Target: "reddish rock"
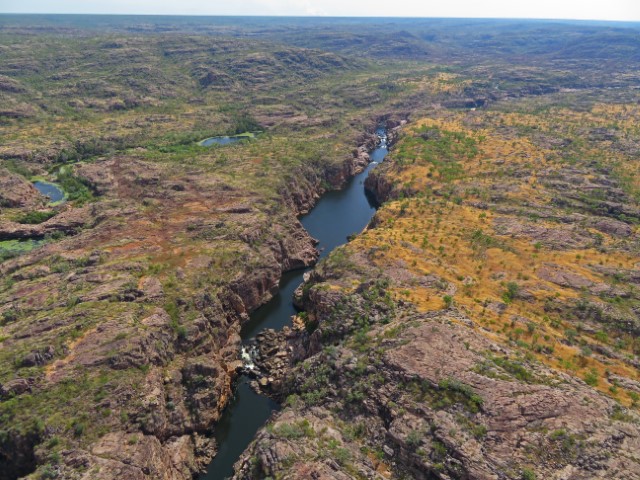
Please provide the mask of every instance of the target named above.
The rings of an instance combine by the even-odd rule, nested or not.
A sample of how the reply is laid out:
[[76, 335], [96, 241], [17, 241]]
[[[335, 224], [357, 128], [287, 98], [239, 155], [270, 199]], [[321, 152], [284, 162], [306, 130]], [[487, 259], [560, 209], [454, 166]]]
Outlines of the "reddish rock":
[[21, 208], [25, 207], [32, 208], [44, 205], [44, 198], [34, 186], [20, 175], [15, 174], [4, 168], [0, 168], [0, 207]]

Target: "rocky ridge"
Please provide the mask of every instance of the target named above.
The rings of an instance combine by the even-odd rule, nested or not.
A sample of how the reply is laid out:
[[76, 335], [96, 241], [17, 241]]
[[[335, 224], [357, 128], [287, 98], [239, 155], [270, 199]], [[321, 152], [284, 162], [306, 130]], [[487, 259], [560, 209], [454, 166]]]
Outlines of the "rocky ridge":
[[[598, 188], [616, 191], [621, 207], [605, 213], [580, 195], [580, 212], [568, 213], [561, 199], [574, 193], [545, 182], [546, 190], [532, 193], [525, 187], [527, 201], [516, 202], [507, 193], [521, 180], [514, 164], [509, 176], [486, 174], [494, 189], [490, 205], [471, 198], [458, 203], [438, 199], [443, 182], [436, 178], [430, 187], [436, 195], [431, 204], [417, 196], [425, 187], [403, 172], [421, 168], [401, 161], [402, 138], [398, 149], [366, 182], [381, 201], [388, 201], [364, 233], [328, 257], [296, 292], [296, 303], [302, 310], [290, 328], [258, 334], [254, 348], [260, 379], [255, 386], [282, 402], [285, 408], [273, 417], [237, 462], [235, 478], [488, 478], [501, 479], [640, 478], [640, 418], [637, 412], [637, 348], [621, 353], [621, 344], [634, 345], [636, 317], [613, 305], [636, 299], [633, 284], [635, 261], [637, 230], [628, 219], [636, 202], [620, 190], [610, 176], [597, 180]], [[545, 175], [572, 177], [572, 183], [595, 183], [591, 171], [556, 171]], [[522, 256], [525, 249], [532, 249], [534, 262], [505, 269], [511, 254]], [[464, 264], [484, 263], [490, 275], [478, 278], [482, 270], [460, 273]], [[447, 252], [439, 233], [458, 250], [444, 261], [437, 252]], [[448, 193], [468, 190], [469, 177], [461, 176]], [[490, 294], [494, 283], [501, 294]], [[430, 133], [424, 141], [439, 140]], [[422, 231], [419, 221], [431, 227]]]
[[[215, 452], [215, 445], [204, 435], [214, 427], [232, 393], [232, 385], [241, 366], [239, 329], [252, 311], [270, 299], [277, 290], [281, 273], [313, 264], [318, 259], [314, 241], [295, 217], [312, 206], [325, 187], [337, 188], [369, 160], [365, 150], [374, 139], [368, 135], [360, 140], [363, 144], [336, 169], [321, 172], [311, 169], [298, 173], [282, 192], [283, 207], [266, 225], [260, 212], [244, 196], [205, 187], [210, 178], [193, 176], [178, 180], [168, 178], [166, 172], [139, 160], [116, 158], [81, 166], [75, 170], [101, 195], [101, 201], [88, 207], [72, 208], [39, 225], [2, 224], [5, 231], [30, 237], [63, 229], [68, 236], [64, 242], [45, 246], [35, 252], [3, 263], [0, 268], [13, 284], [3, 310], [6, 330], [13, 340], [31, 346], [20, 361], [22, 367], [45, 371], [45, 375], [12, 380], [1, 385], [2, 397], [20, 400], [22, 395], [37, 395], [67, 387], [68, 381], [77, 370], [133, 372], [140, 371], [145, 374], [139, 387], [123, 381], [114, 389], [107, 383], [108, 396], [95, 404], [96, 411], [106, 411], [109, 433], [81, 448], [65, 448], [52, 472], [64, 478], [189, 478], [207, 464]], [[223, 235], [236, 237], [255, 261], [249, 269], [223, 282], [216, 290], [204, 289], [176, 299], [160, 275], [144, 272], [134, 258], [142, 253], [163, 252], [161, 229], [187, 232], [196, 238], [212, 227], [210, 218]], [[62, 279], [76, 292], [73, 302], [81, 307], [116, 301], [124, 307], [120, 318], [105, 319], [84, 329], [71, 344], [50, 339], [19, 319], [27, 315], [41, 317], [42, 329], [52, 329], [45, 310], [37, 314], [39, 299], [51, 295], [50, 286]], [[59, 433], [53, 429], [28, 436], [16, 432], [1, 445], [4, 473], [9, 476], [24, 474], [32, 463], [46, 463], [46, 450], [34, 446]], [[145, 185], [144, 197], [153, 199], [157, 192], [164, 191], [161, 209], [165, 225], [148, 231], [135, 229], [136, 222], [145, 222], [137, 207], [122, 209], [114, 201], [129, 196], [136, 206], [140, 190], [135, 185]], [[216, 260], [209, 255], [189, 252], [176, 270], [176, 278], [185, 285], [197, 280]], [[53, 333], [73, 329], [74, 318], [61, 318], [53, 327]], [[67, 230], [66, 218], [78, 218], [82, 229]], [[109, 245], [106, 238], [127, 238], [126, 242]], [[8, 457], [20, 445], [25, 457]], [[41, 348], [32, 342], [37, 334], [44, 343]], [[118, 428], [115, 413], [127, 420]], [[218, 236], [207, 233], [204, 241], [214, 241]], [[233, 225], [235, 230], [224, 232], [224, 225]], [[128, 227], [128, 236], [118, 232]], [[82, 256], [89, 245], [90, 255]]]

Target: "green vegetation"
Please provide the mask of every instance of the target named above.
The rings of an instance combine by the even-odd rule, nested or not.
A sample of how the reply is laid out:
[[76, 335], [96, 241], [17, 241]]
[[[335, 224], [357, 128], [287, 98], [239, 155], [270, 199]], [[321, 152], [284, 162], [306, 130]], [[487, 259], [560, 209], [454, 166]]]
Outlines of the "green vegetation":
[[0, 241], [0, 262], [15, 257], [32, 250], [43, 244], [44, 240], [35, 240], [31, 239], [29, 240], [10, 240]]
[[522, 471], [521, 478], [523, 480], [536, 480], [536, 476], [534, 471], [528, 468], [524, 468]]
[[68, 200], [77, 202], [78, 204], [82, 204], [92, 200], [93, 199], [93, 195], [87, 183], [83, 179], [76, 176], [71, 172], [71, 170], [65, 167], [61, 167], [57, 174], [57, 181], [65, 193], [65, 195]]
[[471, 387], [455, 379], [449, 378], [439, 382], [438, 386], [445, 394], [441, 401], [445, 404], [452, 403], [462, 402], [469, 408], [471, 412], [475, 412], [479, 411], [483, 403], [483, 399], [473, 391]]
[[501, 368], [517, 379], [527, 383], [535, 383], [535, 378], [531, 371], [527, 367], [523, 362], [515, 361], [502, 357], [490, 357], [490, 359], [493, 363]]
[[505, 245], [505, 243], [489, 235], [484, 233], [482, 229], [475, 229], [470, 235], [471, 246], [476, 256], [482, 257], [486, 254], [486, 250], [490, 248], [499, 248], [505, 251], [511, 250]]
[[234, 128], [232, 132], [230, 132], [231, 135], [246, 136], [252, 132], [260, 131], [264, 129], [258, 122], [250, 113], [246, 112], [240, 112], [232, 115], [231, 121]]
[[289, 439], [293, 439], [293, 440], [305, 437], [313, 437], [315, 433], [314, 429], [306, 419], [304, 419], [293, 423], [283, 423], [274, 427], [275, 426], [270, 426], [269, 431], [283, 438]]
[[399, 165], [403, 165], [418, 161], [427, 163], [433, 167], [428, 176], [435, 173], [440, 181], [447, 183], [452, 181], [461, 176], [463, 169], [459, 161], [471, 158], [477, 154], [476, 140], [458, 132], [453, 132], [430, 129], [425, 126], [417, 130], [417, 136], [405, 138], [394, 155], [394, 159]]
[[[274, 261], [297, 267], [299, 231], [290, 209], [306, 209], [316, 190], [340, 188], [364, 134], [386, 119], [391, 127], [410, 119], [379, 171], [398, 204], [382, 209], [366, 235], [375, 235], [388, 225], [392, 233], [361, 248], [362, 234], [351, 237], [355, 246], [336, 249], [318, 269], [325, 282], [305, 286], [305, 298], [329, 292], [326, 311], [299, 314], [314, 345], [324, 344], [316, 357], [296, 365], [287, 383], [291, 409], [321, 410], [344, 421], [360, 416], [341, 439], [313, 428], [309, 420], [276, 422], [270, 433], [294, 446], [310, 441], [318, 452], [307, 457], [333, 463], [355, 478], [354, 456], [366, 450], [384, 473], [386, 455], [367, 416], [378, 408], [386, 420], [435, 409], [455, 420], [455, 432], [440, 432], [424, 418], [407, 433], [407, 444], [432, 474], [464, 477], [448, 456], [448, 444], [458, 435], [482, 443], [489, 432], [481, 422], [486, 401], [470, 386], [453, 377], [434, 384], [419, 376], [394, 378], [387, 352], [411, 342], [409, 331], [422, 321], [456, 329], [469, 318], [474, 331], [523, 354], [485, 359], [475, 372], [501, 380], [537, 383], [532, 363], [546, 358], [636, 409], [639, 395], [612, 384], [597, 361], [610, 349], [617, 368], [639, 350], [632, 313], [638, 302], [622, 273], [608, 274], [619, 290], [606, 290], [597, 299], [609, 308], [562, 310], [562, 302], [576, 295], [534, 276], [542, 264], [577, 265], [595, 277], [605, 276], [594, 268], [632, 267], [634, 247], [625, 226], [636, 224], [637, 162], [628, 161], [637, 145], [637, 46], [635, 29], [530, 23], [405, 20], [378, 28], [378, 20], [174, 19], [60, 18], [0, 18], [3, 67], [0, 76], [0, 166], [21, 176], [22, 190], [0, 191], [1, 219], [36, 225], [64, 210], [69, 224], [43, 239], [0, 241], [0, 262], [24, 254], [19, 261], [3, 263], [0, 287], [0, 385], [18, 379], [16, 391], [0, 399], [0, 478], [30, 475], [31, 464], [18, 474], [2, 469], [34, 454], [40, 467], [33, 477], [77, 476], [86, 467], [59, 460], [64, 451], [89, 451], [107, 432], [127, 431], [127, 450], [135, 450], [140, 433], [153, 434], [164, 421], [198, 433], [215, 429], [212, 418], [194, 405], [220, 410], [230, 397], [232, 346], [243, 299], [258, 302], [281, 269]], [[40, 211], [43, 201], [23, 184], [35, 175], [57, 181], [70, 205]], [[201, 148], [201, 139], [223, 134], [257, 138], [217, 148]], [[549, 441], [575, 449], [580, 441], [567, 433], [554, 433]], [[463, 354], [479, 355], [478, 343], [462, 338]], [[616, 219], [624, 225], [589, 223], [589, 214]], [[373, 394], [388, 387], [394, 394], [372, 407]], [[518, 326], [510, 315], [530, 316], [532, 322]], [[11, 440], [22, 433], [33, 439], [33, 446]], [[603, 324], [590, 331], [579, 329], [580, 321]], [[592, 183], [565, 195], [584, 178]], [[586, 222], [561, 229], [577, 216]], [[345, 438], [358, 443], [363, 450], [342, 444]], [[621, 409], [611, 419], [630, 419]], [[566, 253], [567, 245], [589, 245]], [[602, 89], [603, 64], [609, 87]], [[552, 321], [535, 323], [547, 313]]]
[[505, 303], [511, 303], [517, 296], [520, 290], [520, 286], [515, 282], [507, 282], [505, 285], [506, 289], [502, 296]]
[[444, 295], [443, 298], [444, 307], [446, 308], [450, 308], [452, 306], [453, 302], [453, 297], [450, 295]]
[[39, 224], [44, 222], [56, 215], [56, 211], [32, 211], [20, 215], [16, 220], [18, 223], [27, 224]]
[[588, 372], [585, 375], [584, 379], [587, 384], [591, 386], [597, 386], [599, 381], [599, 377], [598, 372], [592, 369]]

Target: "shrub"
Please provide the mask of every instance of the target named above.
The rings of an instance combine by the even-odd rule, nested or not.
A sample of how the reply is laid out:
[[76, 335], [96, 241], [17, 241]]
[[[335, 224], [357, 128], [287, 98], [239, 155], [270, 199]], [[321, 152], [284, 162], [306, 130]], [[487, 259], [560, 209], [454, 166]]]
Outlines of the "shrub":
[[467, 405], [471, 411], [476, 412], [479, 410], [483, 403], [482, 397], [475, 393], [472, 387], [452, 378], [448, 378], [440, 381], [438, 386], [441, 390], [451, 393], [454, 401], [461, 401]]
[[506, 282], [506, 291], [503, 293], [502, 298], [505, 303], [510, 303], [516, 298], [518, 294], [520, 289], [519, 285], [515, 282]]
[[13, 309], [9, 309], [2, 314], [2, 320], [0, 321], [0, 325], [5, 325], [9, 323], [15, 322], [19, 317], [19, 313], [17, 310]]
[[445, 295], [444, 297], [443, 295], [443, 300], [445, 308], [449, 308], [452, 306], [453, 302], [453, 297], [450, 295]]
[[584, 379], [587, 384], [594, 387], [598, 385], [598, 374], [596, 370], [593, 369], [591, 370], [585, 374]]
[[445, 445], [439, 441], [438, 442], [437, 440], [433, 442], [433, 455], [436, 461], [437, 460], [443, 460], [446, 458], [447, 454], [447, 449]]
[[44, 222], [56, 215], [56, 211], [32, 211], [24, 214], [17, 218], [16, 222], [23, 224], [39, 224]]
[[57, 175], [57, 179], [65, 193], [68, 200], [83, 203], [93, 200], [93, 194], [88, 185], [84, 180], [76, 176], [68, 169], [63, 167], [59, 171]]
[[47, 480], [54, 479], [58, 478], [58, 472], [52, 466], [48, 464], [43, 467], [39, 474], [39, 478], [43, 480]]
[[486, 250], [490, 248], [500, 247], [502, 245], [498, 241], [489, 235], [485, 234], [481, 229], [476, 229], [471, 233], [470, 238], [471, 246], [473, 250], [475, 255], [483, 255]]
[[239, 134], [247, 132], [254, 132], [259, 131], [263, 128], [253, 116], [248, 113], [241, 113], [237, 114], [234, 114], [232, 119], [234, 127], [232, 134]]
[[478, 424], [479, 425], [475, 425], [472, 429], [472, 433], [475, 438], [479, 440], [485, 437], [487, 433], [487, 429], [484, 425]]
[[411, 430], [408, 435], [406, 441], [407, 445], [412, 449], [415, 449], [420, 445], [422, 436], [418, 430]]
[[574, 344], [578, 335], [578, 332], [574, 329], [567, 329], [565, 332], [565, 337], [570, 345]]
[[73, 432], [73, 434], [77, 437], [82, 436], [86, 429], [86, 424], [83, 422], [79, 421], [75, 421], [72, 426]]
[[522, 470], [521, 479], [524, 480], [535, 480], [536, 478], [535, 472], [530, 469], [526, 468]]
[[491, 359], [495, 364], [503, 369], [512, 375], [517, 379], [521, 381], [529, 383], [533, 382], [534, 378], [533, 374], [528, 370], [524, 364], [504, 358], [496, 357], [492, 357]]
[[305, 419], [294, 423], [284, 423], [272, 428], [273, 433], [283, 438], [290, 439], [296, 439], [306, 437], [312, 437], [315, 435], [315, 431], [308, 421]]

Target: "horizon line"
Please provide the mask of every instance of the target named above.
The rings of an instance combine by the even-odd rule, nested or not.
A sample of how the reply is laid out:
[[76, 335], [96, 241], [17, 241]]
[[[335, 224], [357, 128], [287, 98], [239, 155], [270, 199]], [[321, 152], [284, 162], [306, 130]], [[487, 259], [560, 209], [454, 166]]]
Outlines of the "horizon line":
[[391, 15], [387, 16], [375, 15], [289, 15], [282, 14], [256, 15], [227, 14], [163, 13], [118, 13], [96, 12], [4, 12], [0, 11], [0, 15], [14, 15], [35, 16], [39, 15], [58, 16], [109, 16], [136, 17], [138, 16], [171, 17], [248, 18], [272, 18], [313, 19], [396, 19], [419, 20], [499, 20], [510, 21], [517, 20], [540, 21], [560, 21], [583, 22], [622, 23], [627, 23], [640, 24], [640, 19], [634, 20], [608, 19], [588, 19], [568, 18], [546, 17], [481, 17], [447, 16], [428, 17], [418, 16], [399, 16]]

